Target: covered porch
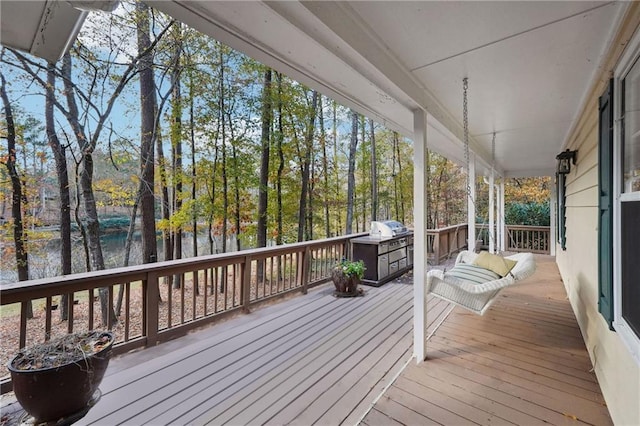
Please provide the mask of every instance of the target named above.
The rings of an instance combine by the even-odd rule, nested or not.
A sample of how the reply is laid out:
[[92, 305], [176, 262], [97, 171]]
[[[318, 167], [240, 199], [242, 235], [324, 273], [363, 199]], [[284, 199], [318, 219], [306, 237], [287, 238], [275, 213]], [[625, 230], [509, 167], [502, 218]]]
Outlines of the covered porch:
[[[596, 227], [598, 158], [597, 145], [597, 99], [638, 25], [639, 4], [620, 2], [510, 3], [408, 2], [279, 2], [148, 2], [155, 7], [407, 136], [414, 140], [415, 257], [427, 258], [426, 202], [424, 198], [427, 147], [467, 167], [471, 182], [478, 176], [489, 176], [492, 196], [501, 196], [494, 179], [523, 176], [552, 176], [556, 170], [556, 155], [568, 148], [580, 151], [567, 196], [563, 179], [558, 204], [570, 199], [575, 221], [569, 237], [574, 245], [558, 256], [584, 336], [580, 331], [555, 263], [549, 258], [539, 258], [539, 272], [518, 286], [507, 291], [484, 318], [458, 311], [438, 310], [424, 292], [425, 263], [416, 263], [414, 286], [394, 282], [369, 292], [364, 298], [330, 303], [322, 289], [211, 328], [217, 336], [195, 333], [117, 360], [104, 382], [102, 399], [83, 422], [107, 423], [172, 420], [164, 411], [172, 413], [176, 422], [346, 424], [434, 423], [611, 424], [582, 338], [588, 339], [592, 358], [604, 360], [596, 367], [604, 388], [615, 419], [637, 419], [638, 363], [597, 314], [598, 282], [597, 255], [584, 248], [596, 245], [599, 234]], [[247, 347], [253, 329], [276, 323], [287, 328], [293, 353], [306, 357], [285, 362], [271, 346]], [[314, 313], [346, 303], [361, 304], [363, 310], [327, 311], [323, 330], [308, 331], [296, 316], [318, 298]], [[338, 337], [357, 329], [361, 339], [322, 341], [332, 326]], [[462, 78], [470, 78], [469, 115], [463, 110]], [[369, 357], [385, 347], [400, 351], [394, 355], [375, 355], [388, 363], [383, 367]], [[388, 324], [390, 342], [371, 340], [382, 337], [379, 324]], [[404, 373], [388, 387], [395, 372], [407, 363]], [[269, 344], [262, 337], [277, 337], [272, 331], [250, 343]], [[564, 247], [564, 211], [558, 219]], [[403, 325], [386, 323], [395, 317], [407, 319]], [[278, 364], [277, 374], [263, 363]], [[215, 366], [212, 372], [201, 374], [210, 364]], [[470, 233], [469, 246], [477, 240]]]
[[[102, 398], [78, 424], [369, 424], [592, 424], [605, 425], [611, 422], [587, 352], [552, 256], [536, 255], [538, 269], [532, 277], [503, 292], [486, 316], [476, 316], [433, 297], [428, 299], [428, 328], [427, 362], [417, 365], [412, 360], [413, 277], [409, 274], [378, 288], [366, 287], [366, 296], [354, 298], [334, 298], [332, 285], [322, 285], [294, 298], [216, 324], [163, 344], [114, 358], [101, 385]], [[4, 415], [18, 408], [9, 404], [2, 409]]]

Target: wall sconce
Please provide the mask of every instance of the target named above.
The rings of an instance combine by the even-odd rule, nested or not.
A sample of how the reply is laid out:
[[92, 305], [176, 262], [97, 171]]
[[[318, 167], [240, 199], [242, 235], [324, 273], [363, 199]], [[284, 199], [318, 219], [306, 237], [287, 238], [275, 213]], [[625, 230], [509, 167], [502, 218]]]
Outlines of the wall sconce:
[[569, 174], [571, 167], [571, 163], [576, 164], [576, 159], [577, 151], [570, 151], [568, 148], [564, 151], [557, 155], [556, 158], [558, 161], [557, 170], [558, 174]]

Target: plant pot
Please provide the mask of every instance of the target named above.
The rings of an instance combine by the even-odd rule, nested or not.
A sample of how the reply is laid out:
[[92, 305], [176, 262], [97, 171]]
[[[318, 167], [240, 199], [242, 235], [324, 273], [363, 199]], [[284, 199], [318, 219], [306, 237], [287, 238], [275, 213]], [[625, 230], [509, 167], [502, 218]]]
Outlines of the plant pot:
[[342, 272], [341, 268], [337, 267], [332, 272], [332, 280], [334, 284], [336, 290], [336, 294], [342, 296], [354, 295], [358, 294], [358, 286], [360, 283], [360, 278], [353, 276], [349, 277]]
[[108, 365], [113, 345], [113, 334], [109, 332], [101, 332], [100, 337], [108, 337], [109, 341], [102, 349], [78, 361], [68, 363], [55, 367], [36, 369], [19, 369], [14, 366], [20, 355], [14, 357], [8, 366], [12, 378], [13, 390], [18, 401], [27, 413], [34, 417], [36, 424], [54, 421], [71, 416], [83, 410], [88, 410], [89, 402], [96, 391], [103, 377]]

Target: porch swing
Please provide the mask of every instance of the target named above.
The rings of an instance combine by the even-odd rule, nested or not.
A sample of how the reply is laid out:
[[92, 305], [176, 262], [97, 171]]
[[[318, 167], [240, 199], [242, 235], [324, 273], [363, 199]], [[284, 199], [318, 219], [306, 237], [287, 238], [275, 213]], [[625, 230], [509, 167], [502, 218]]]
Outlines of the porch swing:
[[[496, 299], [501, 290], [518, 282], [532, 275], [535, 270], [535, 261], [532, 253], [520, 253], [505, 257], [485, 252], [477, 253], [470, 251], [461, 251], [457, 256], [454, 267], [450, 271], [432, 270], [427, 272], [426, 292], [444, 300], [459, 306], [479, 315], [483, 315]], [[467, 100], [468, 80], [465, 76], [463, 80], [463, 106], [464, 148], [467, 176], [466, 185], [468, 200], [475, 204], [472, 196], [469, 177], [470, 163]], [[492, 143], [492, 161], [495, 162], [495, 132]], [[488, 237], [492, 238], [494, 233], [490, 232]]]

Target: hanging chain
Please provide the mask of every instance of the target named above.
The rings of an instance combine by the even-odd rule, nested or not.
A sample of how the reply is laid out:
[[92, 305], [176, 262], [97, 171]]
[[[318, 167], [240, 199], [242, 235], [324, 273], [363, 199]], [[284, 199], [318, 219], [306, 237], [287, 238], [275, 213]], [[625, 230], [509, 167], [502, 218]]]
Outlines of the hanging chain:
[[496, 133], [495, 131], [493, 132], [492, 143], [491, 151], [492, 165], [491, 163], [492, 170], [495, 170], [495, 147], [496, 137]]
[[464, 157], [467, 175], [466, 176], [466, 187], [468, 198], [473, 203], [472, 192], [470, 186], [470, 163], [469, 140], [468, 117], [468, 77], [463, 78], [463, 117], [464, 147]]

